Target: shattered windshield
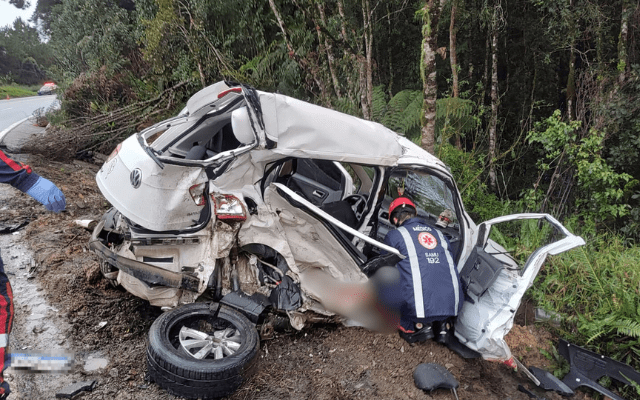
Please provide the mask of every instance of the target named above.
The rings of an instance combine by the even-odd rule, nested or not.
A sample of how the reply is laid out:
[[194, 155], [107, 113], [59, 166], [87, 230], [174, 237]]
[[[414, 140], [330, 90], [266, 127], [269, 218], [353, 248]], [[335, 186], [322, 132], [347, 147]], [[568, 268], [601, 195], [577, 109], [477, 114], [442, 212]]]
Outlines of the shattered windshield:
[[453, 194], [444, 181], [437, 177], [426, 173], [410, 170], [395, 170], [388, 182], [388, 193], [393, 199], [402, 196], [409, 197], [415, 203], [418, 208], [418, 214], [424, 217], [429, 217], [435, 219], [445, 210], [451, 210], [451, 222], [457, 225], [458, 219], [455, 212], [454, 199]]

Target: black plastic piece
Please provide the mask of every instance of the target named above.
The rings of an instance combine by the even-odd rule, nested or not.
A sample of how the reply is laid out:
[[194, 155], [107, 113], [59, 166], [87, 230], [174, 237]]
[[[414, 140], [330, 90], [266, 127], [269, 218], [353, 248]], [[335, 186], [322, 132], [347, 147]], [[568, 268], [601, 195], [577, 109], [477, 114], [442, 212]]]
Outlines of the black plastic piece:
[[81, 392], [86, 391], [92, 391], [96, 385], [97, 381], [93, 380], [94, 381], [88, 381], [78, 382], [68, 386], [64, 387], [60, 392], [56, 393], [55, 398], [72, 398]]
[[414, 371], [413, 376], [416, 387], [422, 390], [432, 391], [438, 389], [454, 389], [458, 388], [459, 384], [452, 374], [442, 365], [434, 363], [424, 363], [418, 365]]
[[251, 322], [256, 323], [259, 321], [260, 316], [266, 307], [254, 298], [241, 291], [235, 291], [227, 294], [220, 301], [220, 303], [226, 305], [239, 311], [247, 317]]
[[373, 276], [380, 268], [385, 267], [394, 267], [401, 259], [399, 256], [393, 253], [388, 253], [381, 255], [377, 256], [370, 259], [364, 264], [361, 267], [362, 272], [369, 277]]
[[295, 310], [301, 306], [302, 302], [299, 285], [294, 282], [291, 277], [285, 275], [282, 279], [281, 283], [276, 286], [271, 292], [269, 299], [275, 308], [279, 310]]
[[409, 343], [423, 342], [434, 338], [433, 328], [431, 324], [425, 324], [422, 328], [412, 333], [400, 331], [399, 332], [400, 337]]
[[559, 352], [569, 363], [571, 367], [569, 372], [562, 380], [568, 387], [574, 390], [578, 387], [585, 386], [597, 391], [614, 400], [625, 400], [597, 383], [603, 376], [607, 376], [629, 386], [633, 383], [640, 385], [640, 374], [628, 365], [590, 351], [561, 339], [558, 346]]
[[532, 374], [538, 379], [540, 383], [539, 387], [545, 390], [552, 390], [563, 396], [568, 397], [574, 395], [574, 391], [570, 388], [563, 382], [548, 371], [535, 367], [530, 367], [529, 369]]
[[519, 384], [518, 386], [518, 390], [523, 393], [527, 395], [530, 398], [538, 400], [546, 400], [546, 398], [542, 398], [538, 396], [534, 393], [525, 388], [523, 385]]
[[448, 335], [445, 346], [457, 354], [461, 357], [467, 359], [471, 359], [480, 358], [481, 354], [471, 349], [459, 341], [459, 339], [454, 335]]
[[215, 270], [210, 276], [209, 280], [207, 284], [207, 288], [211, 296], [211, 301], [218, 302], [222, 297], [222, 271], [223, 263], [220, 259], [216, 261]]

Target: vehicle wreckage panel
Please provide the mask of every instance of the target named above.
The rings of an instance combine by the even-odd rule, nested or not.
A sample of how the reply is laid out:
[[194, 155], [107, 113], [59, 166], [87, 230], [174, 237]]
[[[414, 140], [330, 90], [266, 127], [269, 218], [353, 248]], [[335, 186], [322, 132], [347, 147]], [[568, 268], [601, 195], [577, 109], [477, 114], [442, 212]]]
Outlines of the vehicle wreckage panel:
[[266, 133], [277, 141], [277, 146], [272, 152], [288, 156], [352, 162], [376, 165], [394, 165], [404, 152], [398, 140], [399, 135], [380, 124], [361, 119], [286, 96], [259, 91]]
[[[183, 167], [175, 165], [165, 164], [164, 169], [160, 168], [147, 154], [140, 145], [136, 137], [132, 136], [123, 142], [122, 147], [118, 155], [103, 165], [97, 176], [97, 182], [100, 189], [108, 201], [124, 215], [132, 221], [148, 229], [159, 231], [182, 229], [195, 225], [203, 208], [202, 206], [196, 206], [188, 191], [194, 184], [207, 182], [207, 178], [203, 168]], [[141, 176], [139, 186], [135, 188], [131, 181], [131, 175], [134, 170], [138, 170]]]
[[504, 337], [512, 328], [515, 315], [525, 291], [531, 286], [543, 263], [548, 255], [554, 255], [585, 244], [582, 238], [571, 233], [554, 218], [547, 214], [516, 214], [496, 218], [479, 225], [478, 231], [485, 236], [477, 238], [480, 245], [489, 245], [497, 252], [506, 253], [506, 250], [496, 243], [488, 239], [491, 226], [497, 224], [514, 220], [535, 219], [545, 219], [559, 232], [565, 236], [561, 239], [546, 245], [533, 252], [522, 269], [502, 269], [493, 284], [478, 298], [471, 296], [472, 303], [466, 300], [455, 324], [456, 330], [455, 334], [466, 346], [481, 353], [484, 359], [504, 361], [510, 359], [512, 355]]

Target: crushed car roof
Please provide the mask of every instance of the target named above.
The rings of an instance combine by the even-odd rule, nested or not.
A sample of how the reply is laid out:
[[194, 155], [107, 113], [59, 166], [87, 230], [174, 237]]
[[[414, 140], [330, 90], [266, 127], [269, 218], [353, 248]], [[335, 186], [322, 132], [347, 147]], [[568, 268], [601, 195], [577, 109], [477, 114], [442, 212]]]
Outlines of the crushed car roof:
[[[271, 150], [274, 154], [263, 154], [264, 159], [279, 158], [275, 154], [284, 156], [354, 162], [364, 164], [391, 166], [405, 163], [411, 159], [423, 164], [447, 168], [441, 161], [404, 137], [380, 124], [306, 102], [285, 95], [260, 91], [257, 92], [264, 122], [264, 128], [259, 132], [278, 144]], [[199, 91], [189, 99], [186, 109], [191, 115], [218, 100], [218, 95], [231, 87], [223, 82], [218, 82]], [[247, 96], [247, 89], [243, 86], [243, 91]], [[258, 124], [253, 125], [259, 129]]]

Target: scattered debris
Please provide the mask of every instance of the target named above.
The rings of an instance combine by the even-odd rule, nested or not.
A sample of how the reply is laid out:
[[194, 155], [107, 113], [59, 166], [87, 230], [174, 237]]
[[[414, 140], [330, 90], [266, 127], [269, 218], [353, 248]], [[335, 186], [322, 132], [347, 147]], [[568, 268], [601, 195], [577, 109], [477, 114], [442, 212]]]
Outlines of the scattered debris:
[[535, 322], [548, 322], [555, 327], [559, 327], [562, 321], [562, 317], [558, 313], [551, 311], [547, 311], [541, 308], [535, 308]]
[[524, 393], [530, 398], [540, 400], [546, 400], [546, 398], [542, 398], [538, 396], [534, 393], [525, 388], [524, 386], [519, 384], [518, 386], [518, 390], [523, 393]]
[[413, 375], [415, 384], [417, 388], [427, 391], [433, 391], [437, 389], [450, 389], [457, 400], [458, 400], [458, 396], [456, 390], [459, 386], [459, 383], [447, 369], [440, 364], [432, 363], [426, 364], [419, 364], [416, 368]]
[[30, 219], [26, 219], [18, 223], [10, 225], [4, 225], [0, 226], [0, 234], [6, 234], [13, 233], [17, 231], [27, 225], [28, 225], [31, 220]]
[[94, 380], [90, 381], [77, 382], [64, 388], [54, 396], [57, 398], [67, 398], [71, 399], [72, 398], [81, 392], [86, 391], [91, 392], [95, 388], [97, 381]]
[[542, 389], [547, 390], [552, 390], [558, 393], [563, 396], [571, 396], [575, 393], [566, 384], [549, 372], [535, 367], [530, 367], [529, 369], [534, 376], [538, 379], [540, 383], [539, 385]]
[[602, 378], [606, 376], [615, 380], [621, 383], [638, 387], [640, 384], [640, 374], [628, 365], [614, 360], [610, 358], [590, 351], [561, 339], [558, 345], [559, 352], [569, 363], [571, 367], [569, 372], [562, 380], [568, 387], [574, 390], [581, 386], [585, 386], [597, 391], [614, 400], [625, 400], [599, 384], [598, 381]]
[[[97, 225], [97, 221], [93, 220], [74, 220], [74, 223], [79, 226], [84, 228], [89, 231], [93, 231], [93, 230]], [[83, 204], [83, 207], [78, 206], [81, 208], [85, 208], [87, 206]]]

